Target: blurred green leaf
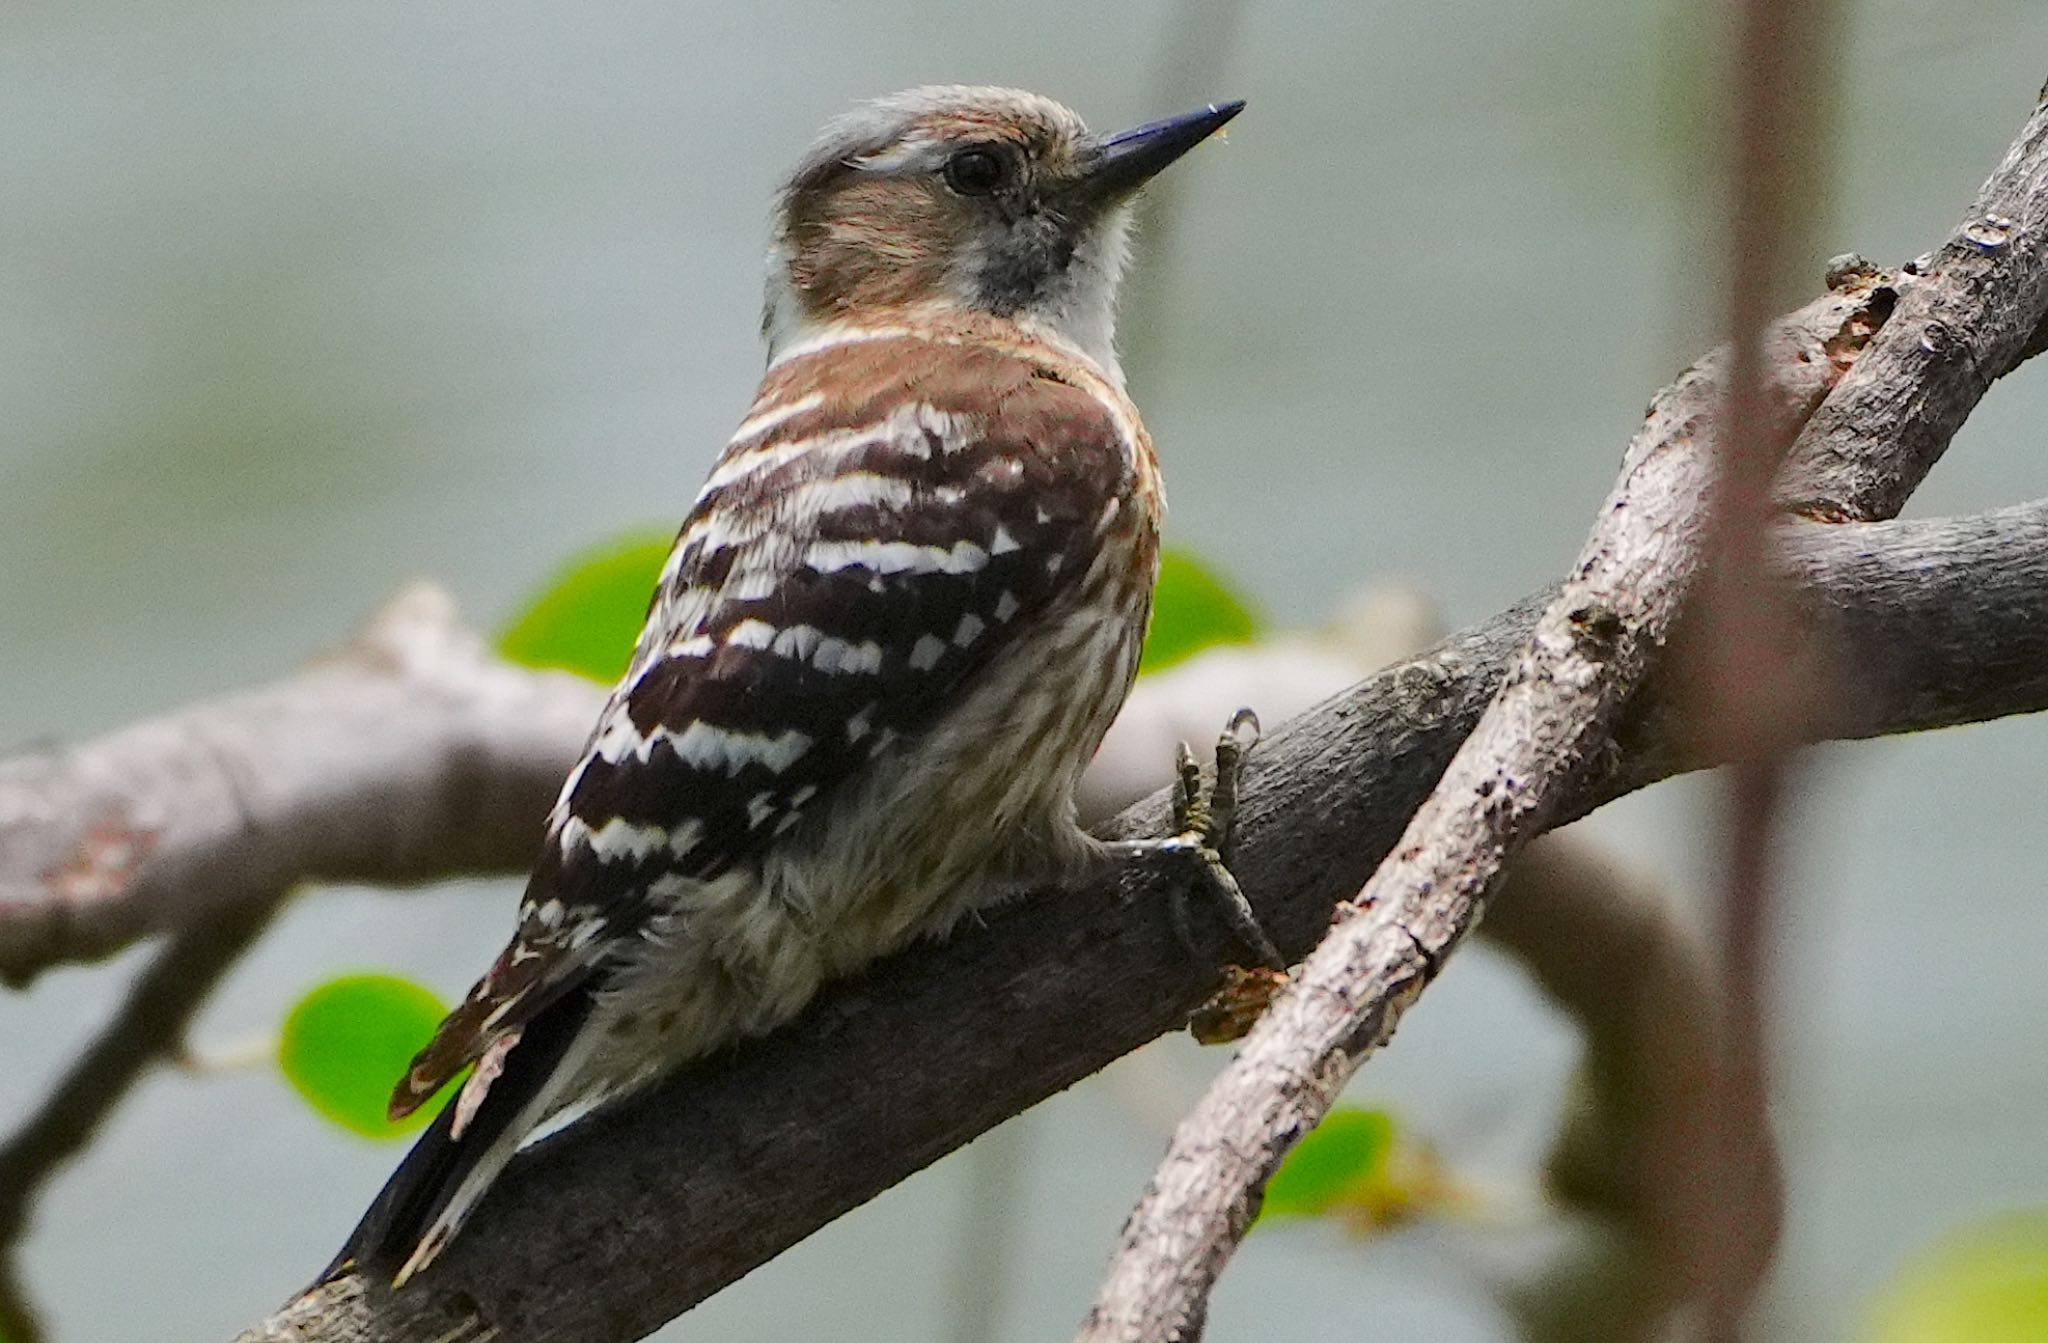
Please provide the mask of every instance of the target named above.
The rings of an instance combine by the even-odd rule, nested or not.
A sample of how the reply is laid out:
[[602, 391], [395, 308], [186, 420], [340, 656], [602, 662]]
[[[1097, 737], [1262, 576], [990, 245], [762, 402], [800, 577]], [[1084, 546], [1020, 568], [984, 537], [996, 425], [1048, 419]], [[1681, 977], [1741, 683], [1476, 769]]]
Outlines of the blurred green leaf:
[[1875, 1301], [1860, 1337], [1873, 1343], [2048, 1343], [2048, 1208], [2001, 1215], [1948, 1234], [1910, 1261]]
[[[532, 667], [565, 669], [608, 683], [623, 672], [646, 615], [649, 599], [673, 541], [669, 534], [636, 530], [582, 551], [564, 564], [499, 637], [499, 649], [509, 660]], [[1212, 645], [1250, 643], [1260, 634], [1260, 623], [1245, 601], [1203, 560], [1183, 548], [1164, 550], [1151, 624], [1141, 662], [1141, 675], [1171, 666]]]
[[526, 666], [569, 670], [608, 684], [623, 673], [647, 614], [649, 601], [674, 538], [668, 533], [635, 530], [573, 555], [499, 637], [499, 649], [506, 658]]
[[393, 1088], [417, 1051], [428, 1042], [447, 1009], [432, 991], [407, 979], [381, 974], [360, 974], [335, 978], [315, 988], [296, 1004], [284, 1021], [278, 1059], [285, 1076], [316, 1111], [337, 1124], [369, 1138], [397, 1138], [422, 1127], [439, 1107], [428, 1106], [396, 1124], [386, 1119], [386, 1107]]
[[1294, 1148], [1268, 1183], [1260, 1218], [1296, 1216], [1317, 1217], [1354, 1203], [1385, 1181], [1397, 1135], [1396, 1121], [1387, 1112], [1357, 1107], [1337, 1107]]
[[1212, 645], [1250, 643], [1260, 634], [1259, 621], [1247, 605], [1205, 562], [1184, 548], [1168, 547], [1162, 553], [1160, 578], [1155, 593], [1152, 621], [1140, 663], [1140, 675], [1165, 669]]

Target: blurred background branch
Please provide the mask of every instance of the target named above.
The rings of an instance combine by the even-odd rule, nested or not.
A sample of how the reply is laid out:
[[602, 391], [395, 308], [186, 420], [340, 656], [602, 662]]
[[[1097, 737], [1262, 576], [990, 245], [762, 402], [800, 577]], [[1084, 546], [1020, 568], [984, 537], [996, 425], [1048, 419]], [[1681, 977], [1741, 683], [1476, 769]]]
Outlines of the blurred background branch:
[[[1708, 1101], [1723, 1078], [1727, 1046], [1725, 983], [1706, 944], [1656, 881], [1575, 831], [1538, 840], [1509, 871], [1477, 932], [1510, 954], [1581, 1031], [1584, 1051], [1544, 1173], [1546, 1189], [1565, 1216], [1567, 1237], [1535, 1271], [1504, 1285], [1503, 1294], [1527, 1343], [1582, 1343], [1649, 1338], [1697, 1294], [1696, 1251], [1721, 1223], [1714, 1163], [1715, 1137]], [[1692, 1170], [1678, 1167], [1671, 1154], [1695, 1153]], [[1769, 1133], [1748, 1135], [1768, 1150]]]
[[46, 1336], [21, 1274], [18, 1250], [36, 1199], [54, 1172], [88, 1146], [95, 1134], [148, 1068], [176, 1056], [188, 1025], [218, 985], [271, 922], [272, 902], [208, 911], [169, 937], [167, 944], [128, 992], [123, 1005], [35, 1112], [0, 1147], [0, 1337], [11, 1343], [37, 1343]]

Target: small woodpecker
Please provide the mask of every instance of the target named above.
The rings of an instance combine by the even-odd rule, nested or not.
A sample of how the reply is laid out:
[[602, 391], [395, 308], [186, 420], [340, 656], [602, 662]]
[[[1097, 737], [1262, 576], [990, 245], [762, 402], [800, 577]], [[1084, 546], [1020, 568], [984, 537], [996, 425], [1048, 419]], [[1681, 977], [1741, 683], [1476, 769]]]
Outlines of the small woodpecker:
[[[333, 1266], [393, 1268], [397, 1285], [433, 1262], [525, 1139], [727, 1043], [785, 1023], [824, 985], [919, 937], [941, 935], [978, 904], [1148, 852], [1187, 859], [1227, 897], [1235, 928], [1266, 960], [1274, 957], [1218, 857], [1222, 824], [1185, 771], [1180, 836], [1111, 846], [1076, 825], [1074, 786], [1131, 686], [1149, 616], [1164, 499], [1152, 444], [1127, 394], [1113, 344], [1113, 309], [1135, 191], [1243, 108], [1228, 102], [1102, 138], [1050, 99], [1004, 88], [919, 87], [867, 104], [832, 123], [780, 192], [769, 256], [766, 377], [683, 522], [632, 658], [554, 806], [511, 941], [398, 1082], [390, 1112], [407, 1115], [473, 1063], [459, 1094], [400, 1167]], [[1233, 766], [1255, 725], [1245, 714], [1226, 735], [1218, 766]]]

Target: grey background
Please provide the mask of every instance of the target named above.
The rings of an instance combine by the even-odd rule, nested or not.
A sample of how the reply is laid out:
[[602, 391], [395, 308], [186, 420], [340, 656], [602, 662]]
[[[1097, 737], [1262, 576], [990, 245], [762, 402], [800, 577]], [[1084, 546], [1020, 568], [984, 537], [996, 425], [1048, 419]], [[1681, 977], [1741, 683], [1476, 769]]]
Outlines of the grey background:
[[[822, 119], [859, 97], [932, 80], [1008, 82], [1054, 93], [1106, 128], [1218, 96], [1251, 100], [1228, 140], [1181, 167], [1175, 225], [1138, 279], [1133, 383], [1168, 460], [1174, 539], [1205, 551], [1280, 622], [1312, 621], [1365, 576], [1411, 575], [1462, 622], [1518, 596], [1565, 566], [1650, 391], [1710, 339], [1721, 304], [1705, 143], [1713, 28], [1676, 0], [1441, 0], [1437, 3], [919, 5], [28, 3], [0, 14], [0, 745], [84, 735], [291, 668], [414, 575], [444, 581], [479, 621], [499, 622], [568, 551], [625, 526], [673, 520], [744, 406], [761, 361], [754, 335], [767, 196]], [[2048, 1203], [2048, 985], [2038, 812], [2048, 725], [2018, 722], [1816, 754], [1806, 775], [1777, 941], [1778, 1126], [1787, 1145], [1792, 1215], [1764, 1313], [1771, 1338], [1840, 1336], [1904, 1258], [1945, 1229], [1999, 1208]], [[663, 1338], [945, 1338], [975, 1294], [995, 1289], [996, 1339], [1055, 1338], [1075, 1321], [1173, 1113], [1222, 1057], [1169, 1040], [875, 1201], [670, 1328]], [[262, 1069], [205, 1079], [160, 1072], [43, 1204], [24, 1264], [63, 1340], [225, 1337], [317, 1268], [398, 1154], [327, 1129]], [[2041, 79], [2048, 11], [2033, 0], [1873, 0], [1853, 7], [1839, 48], [1838, 170], [1823, 182], [1807, 275], [1847, 247], [1895, 260], [1937, 242], [2024, 116]], [[1356, 1091], [1400, 1108], [1474, 1177], [1511, 1185], [1541, 1137], [1572, 1060], [1571, 1036], [1501, 962], [1463, 955]], [[1215, 1338], [1503, 1337], [1468, 1237], [1428, 1231], [1362, 1246], [1323, 1225], [1255, 1236], [1217, 1298]], [[483, 883], [417, 893], [311, 892], [235, 977], [198, 1032], [215, 1043], [270, 1028], [293, 996], [338, 969], [388, 965], [457, 994], [502, 938], [512, 890]], [[2036, 369], [1995, 390], [1914, 508], [1962, 512], [2048, 492], [2040, 432], [2048, 389]], [[24, 1113], [119, 996], [136, 956], [0, 999], [0, 1125]], [[1590, 822], [1692, 896], [1711, 890], [1710, 788], [1666, 786]], [[1215, 88], [1183, 88], [1200, 53], [1215, 53]], [[976, 1217], [998, 1252], [963, 1258]], [[1187, 23], [1229, 24], [1223, 38], [1189, 41]]]

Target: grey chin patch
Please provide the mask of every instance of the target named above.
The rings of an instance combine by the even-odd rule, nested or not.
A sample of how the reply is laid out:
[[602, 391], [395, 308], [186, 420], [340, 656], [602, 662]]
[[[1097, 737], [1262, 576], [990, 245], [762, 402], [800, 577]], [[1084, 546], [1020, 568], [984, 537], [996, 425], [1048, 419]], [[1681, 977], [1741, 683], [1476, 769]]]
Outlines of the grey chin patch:
[[1016, 221], [995, 244], [985, 249], [970, 266], [972, 298], [976, 306], [1002, 316], [1012, 316], [1038, 305], [1064, 287], [1076, 252], [1076, 243], [1066, 227], [1044, 214], [1030, 214]]

